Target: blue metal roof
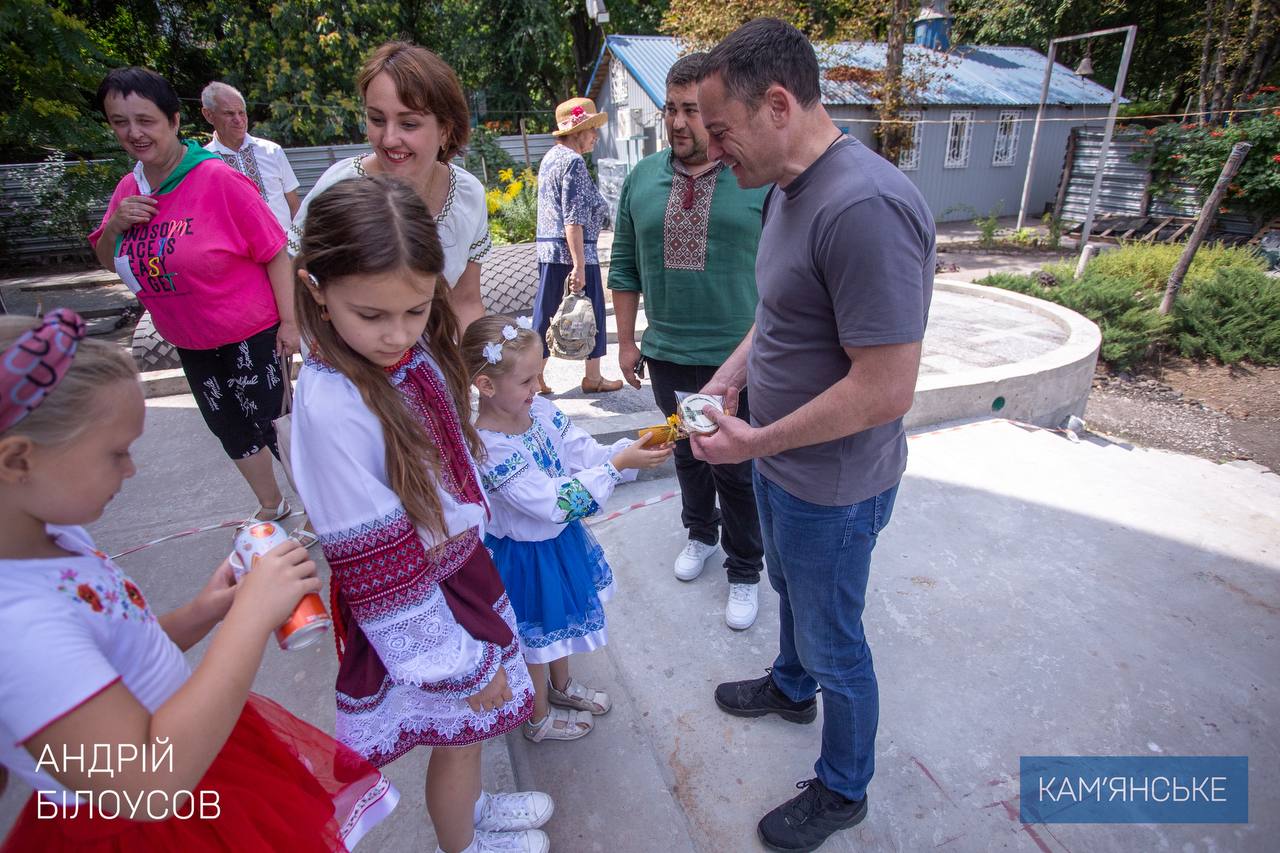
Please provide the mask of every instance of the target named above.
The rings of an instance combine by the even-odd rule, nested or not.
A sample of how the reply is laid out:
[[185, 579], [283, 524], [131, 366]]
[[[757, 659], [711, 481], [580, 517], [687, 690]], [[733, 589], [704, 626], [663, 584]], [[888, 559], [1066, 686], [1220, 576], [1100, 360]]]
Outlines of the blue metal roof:
[[[926, 105], [978, 105], [1019, 106], [1038, 104], [1046, 57], [1034, 49], [1022, 47], [959, 45], [946, 55], [915, 45], [907, 45], [905, 63], [908, 76], [916, 70], [925, 70], [931, 79], [927, 88], [914, 102]], [[605, 44], [610, 53], [625, 66], [657, 106], [664, 102], [666, 73], [681, 53], [679, 40], [670, 37], [609, 35]], [[1112, 92], [1055, 62], [1047, 99], [1048, 104], [1094, 105], [1110, 103]], [[834, 66], [847, 65], [875, 70], [883, 68], [886, 46], [882, 43], [843, 43], [816, 48], [823, 71]], [[824, 102], [830, 105], [869, 105], [877, 102], [864, 87], [852, 82], [827, 80], [824, 73], [821, 86]], [[592, 89], [602, 66], [599, 62], [588, 89]]]

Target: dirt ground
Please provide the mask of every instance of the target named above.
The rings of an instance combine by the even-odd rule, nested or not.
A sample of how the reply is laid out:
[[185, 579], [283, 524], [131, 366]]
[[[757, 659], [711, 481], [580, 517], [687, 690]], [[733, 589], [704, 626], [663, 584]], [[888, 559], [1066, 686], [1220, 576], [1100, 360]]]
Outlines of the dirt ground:
[[1166, 362], [1157, 370], [1137, 375], [1099, 371], [1086, 409], [1085, 420], [1089, 430], [1130, 440], [1138, 444], [1189, 453], [1220, 461], [1245, 458], [1280, 473], [1280, 367], [1237, 366], [1233, 368], [1178, 359]]

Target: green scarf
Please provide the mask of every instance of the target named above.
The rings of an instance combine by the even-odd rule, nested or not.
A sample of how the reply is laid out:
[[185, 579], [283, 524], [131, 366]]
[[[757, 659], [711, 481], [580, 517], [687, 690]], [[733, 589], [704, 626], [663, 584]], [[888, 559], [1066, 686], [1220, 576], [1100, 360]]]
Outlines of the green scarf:
[[153, 189], [152, 195], [161, 195], [173, 191], [193, 168], [205, 161], [212, 159], [221, 159], [219, 155], [200, 146], [198, 142], [191, 140], [182, 142], [186, 147], [186, 151], [181, 161], [159, 187]]

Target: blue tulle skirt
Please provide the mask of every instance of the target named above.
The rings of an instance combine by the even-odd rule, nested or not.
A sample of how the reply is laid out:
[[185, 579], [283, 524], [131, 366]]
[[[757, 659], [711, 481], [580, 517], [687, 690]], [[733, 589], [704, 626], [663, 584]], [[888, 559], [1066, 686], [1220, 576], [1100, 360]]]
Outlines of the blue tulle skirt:
[[492, 553], [516, 616], [521, 644], [526, 661], [533, 663], [547, 663], [577, 652], [590, 651], [606, 644], [607, 636], [603, 604], [613, 593], [613, 577], [602, 547], [581, 521], [567, 523], [556, 538], [539, 541], [519, 541], [487, 535], [484, 542]]

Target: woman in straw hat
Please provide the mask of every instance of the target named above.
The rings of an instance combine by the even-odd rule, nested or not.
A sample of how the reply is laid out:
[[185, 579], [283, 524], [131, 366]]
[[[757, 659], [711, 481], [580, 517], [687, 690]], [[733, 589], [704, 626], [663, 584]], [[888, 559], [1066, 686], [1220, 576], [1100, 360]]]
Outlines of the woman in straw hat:
[[[592, 180], [582, 155], [593, 148], [598, 136], [598, 128], [608, 120], [606, 114], [597, 112], [593, 100], [586, 98], [574, 98], [560, 104], [556, 111], [557, 129], [552, 133], [558, 141], [543, 158], [539, 167], [537, 243], [540, 277], [534, 320], [539, 335], [544, 338], [551, 319], [561, 302], [566, 281], [575, 293], [585, 293], [593, 304], [597, 328], [595, 345], [585, 363], [585, 375], [580, 385], [584, 393], [595, 393], [618, 390], [623, 386], [620, 380], [604, 380], [600, 370], [600, 360], [606, 351], [606, 335], [604, 298], [596, 244], [599, 232], [608, 223], [608, 206]], [[542, 394], [552, 392], [540, 377]], [[544, 365], [550, 353], [543, 344]]]

